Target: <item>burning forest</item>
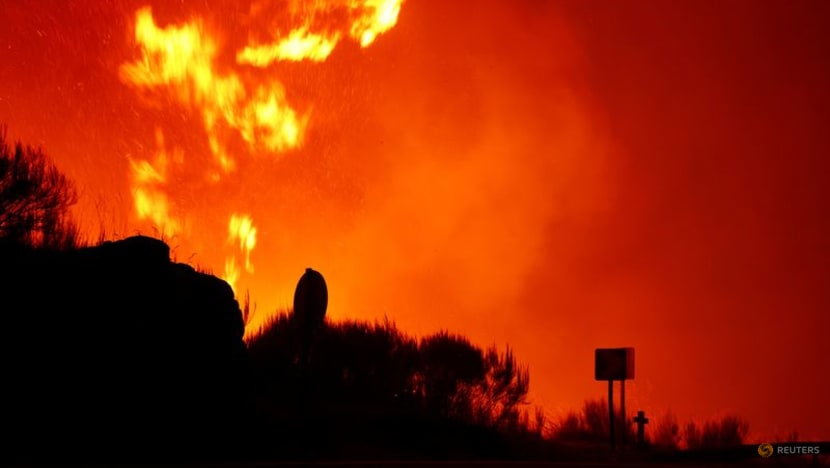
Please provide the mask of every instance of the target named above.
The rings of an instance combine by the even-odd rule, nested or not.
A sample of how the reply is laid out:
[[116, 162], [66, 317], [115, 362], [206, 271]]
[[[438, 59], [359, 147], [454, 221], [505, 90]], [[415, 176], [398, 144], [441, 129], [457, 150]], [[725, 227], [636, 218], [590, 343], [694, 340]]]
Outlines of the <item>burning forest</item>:
[[[587, 423], [605, 390], [590, 378], [593, 350], [608, 346], [637, 346], [638, 376], [628, 389], [628, 408], [698, 422], [713, 415], [735, 423], [731, 441], [770, 441], [797, 430], [809, 439], [827, 439], [827, 384], [814, 369], [816, 356], [827, 355], [827, 231], [825, 207], [828, 144], [821, 125], [830, 107], [826, 7], [806, 2], [797, 7], [647, 3], [622, 5], [591, 1], [265, 0], [199, 2], [6, 0], [0, 6], [0, 134], [4, 146], [0, 169], [0, 271], [8, 297], [30, 302], [35, 315], [7, 317], [7, 356], [28, 345], [18, 330], [37, 330], [45, 346], [27, 361], [69, 379], [72, 361], [89, 360], [77, 371], [102, 388], [94, 395], [76, 388], [50, 404], [49, 381], [16, 360], [7, 362], [33, 415], [18, 436], [24, 446], [40, 421], [80, 417], [59, 402], [120, 406], [115, 395], [154, 395], [131, 411], [95, 414], [98, 422], [147, 421], [170, 410], [172, 431], [214, 426], [198, 409], [212, 401], [244, 401], [217, 407], [217, 421], [261, 429], [260, 448], [270, 436], [302, 448], [327, 423], [332, 440], [349, 433], [381, 438], [368, 426], [399, 414], [389, 454], [448, 453], [438, 446], [394, 445], [421, 430], [453, 435], [460, 455], [488, 445], [493, 457], [524, 450], [544, 453], [553, 434], [603, 432]], [[300, 332], [291, 307], [299, 275], [309, 270], [326, 277], [322, 329]], [[126, 364], [110, 381], [103, 379], [105, 347]], [[152, 382], [162, 374], [178, 390], [166, 395]], [[11, 248], [9, 240], [40, 243], [44, 249]], [[54, 361], [48, 347], [75, 347]], [[680, 430], [663, 427], [649, 432], [679, 438]], [[11, 416], [26, 422], [28, 410], [10, 407]], [[71, 303], [89, 314], [58, 314]], [[191, 383], [175, 370], [191, 363]], [[350, 448], [330, 443], [331, 457]], [[320, 347], [296, 341], [313, 334]], [[298, 409], [320, 405], [311, 417]], [[737, 413], [753, 422], [749, 433]], [[366, 416], [366, 427], [348, 425]], [[807, 393], [794, 399], [794, 384]]]

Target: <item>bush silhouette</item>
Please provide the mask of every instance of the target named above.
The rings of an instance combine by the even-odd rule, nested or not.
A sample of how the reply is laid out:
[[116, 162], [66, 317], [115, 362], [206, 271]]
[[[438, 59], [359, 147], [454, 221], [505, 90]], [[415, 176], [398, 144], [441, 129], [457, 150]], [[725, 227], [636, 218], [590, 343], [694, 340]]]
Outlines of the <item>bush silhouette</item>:
[[[584, 401], [581, 412], [571, 411], [560, 420], [554, 431], [554, 437], [561, 440], [573, 440], [594, 441], [608, 443], [610, 435], [608, 401], [604, 399], [591, 399]], [[629, 416], [628, 422], [623, 422], [623, 416], [616, 407], [615, 416], [615, 434], [617, 441], [621, 439], [622, 430], [626, 430], [626, 441], [634, 442], [636, 435]]]
[[654, 422], [651, 432], [651, 444], [656, 448], [673, 450], [679, 448], [681, 440], [681, 436], [680, 427], [674, 414], [670, 411], [668, 411]]
[[296, 406], [296, 402], [314, 400], [315, 407], [329, 405], [330, 409], [361, 408], [363, 414], [389, 415], [394, 414], [426, 415], [430, 417], [505, 429], [518, 426], [529, 387], [528, 371], [519, 366], [511, 350], [500, 353], [493, 346], [485, 352], [462, 337], [442, 332], [417, 340], [404, 334], [387, 320], [373, 324], [353, 321], [330, 323], [321, 329], [308, 365], [308, 387], [303, 388], [297, 383], [300, 372], [295, 356], [301, 345], [294, 330], [290, 313], [282, 313], [274, 318], [248, 342], [248, 351], [252, 369], [270, 407]]
[[466, 338], [444, 332], [439, 333], [422, 339], [418, 348], [420, 362], [419, 368], [416, 372], [416, 379], [420, 384], [417, 391], [421, 396], [427, 411], [443, 416], [453, 416], [470, 419], [474, 418], [473, 399], [475, 395], [472, 391], [475, 385], [485, 379], [485, 366], [484, 353], [469, 342]]
[[736, 447], [742, 445], [748, 432], [749, 426], [748, 422], [743, 418], [733, 415], [727, 415], [719, 420], [711, 420], [707, 421], [700, 427], [694, 422], [688, 422], [684, 428], [683, 439], [687, 449], [693, 450], [700, 449], [714, 449]]
[[62, 248], [78, 246], [78, 231], [69, 216], [69, 209], [77, 200], [77, 195], [72, 184], [48, 159], [42, 150], [18, 143], [13, 146], [6, 141], [6, 127], [0, 127], [0, 240], [10, 242], [43, 247]]
[[519, 430], [523, 408], [527, 403], [527, 396], [529, 389], [529, 369], [519, 366], [511, 349], [507, 347], [504, 353], [499, 353], [495, 346], [490, 346], [485, 355], [485, 376], [472, 387], [465, 388], [474, 392], [465, 399], [474, 407], [475, 422], [511, 430]]

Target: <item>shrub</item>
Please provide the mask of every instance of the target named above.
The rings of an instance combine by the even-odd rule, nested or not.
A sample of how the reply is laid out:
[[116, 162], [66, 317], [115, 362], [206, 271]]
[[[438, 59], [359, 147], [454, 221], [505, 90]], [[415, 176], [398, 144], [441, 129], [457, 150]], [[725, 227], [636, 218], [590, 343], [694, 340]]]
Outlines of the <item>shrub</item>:
[[680, 429], [676, 417], [670, 410], [662, 416], [656, 420], [651, 432], [651, 442], [655, 447], [667, 449], [676, 449], [680, 446], [681, 436]]
[[18, 143], [13, 146], [6, 141], [6, 129], [0, 126], [0, 239], [9, 242], [28, 245], [55, 248], [69, 248], [78, 246], [80, 242], [78, 229], [69, 216], [69, 209], [77, 200], [77, 194], [72, 184], [48, 159], [42, 150]]
[[700, 427], [693, 422], [689, 422], [685, 427], [683, 437], [687, 449], [708, 449], [733, 447], [741, 445], [745, 439], [748, 432], [748, 422], [744, 419], [734, 415], [726, 415], [720, 420], [713, 420], [707, 421]]
[[[603, 399], [591, 399], [584, 402], [581, 412], [572, 411], [562, 418], [555, 428], [553, 437], [564, 440], [573, 440], [598, 441], [607, 442], [610, 436], [609, 411], [607, 400]], [[630, 417], [624, 422], [623, 417], [618, 408], [615, 408], [615, 437], [620, 441], [623, 430], [626, 430], [626, 440], [632, 442], [636, 439]]]
[[[389, 320], [374, 324], [353, 321], [327, 323], [311, 347], [308, 374], [303, 377], [298, 365], [299, 343], [291, 313], [283, 313], [266, 324], [259, 333], [248, 339], [249, 357], [266, 398], [276, 406], [291, 404], [292, 395], [302, 394], [321, 404], [369, 409], [379, 414], [403, 412], [509, 430], [529, 432], [532, 425], [531, 415], [524, 410], [529, 386], [529, 371], [518, 364], [511, 349], [500, 352], [493, 346], [483, 351], [464, 337], [442, 332], [417, 340], [401, 332]], [[537, 432], [542, 432], [545, 423], [543, 412], [535, 416]]]

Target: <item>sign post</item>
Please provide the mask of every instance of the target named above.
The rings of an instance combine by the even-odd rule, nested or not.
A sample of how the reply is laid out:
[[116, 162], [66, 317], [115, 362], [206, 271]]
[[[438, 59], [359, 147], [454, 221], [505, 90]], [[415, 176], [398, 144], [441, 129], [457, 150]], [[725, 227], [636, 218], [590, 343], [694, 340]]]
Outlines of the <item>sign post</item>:
[[626, 444], [627, 431], [628, 427], [626, 412], [625, 409], [625, 379], [620, 380], [620, 387], [621, 392], [620, 399], [620, 420], [624, 426], [621, 429], [621, 444], [624, 448]]
[[[625, 380], [632, 380], [634, 376], [634, 348], [596, 348], [595, 353], [595, 380], [608, 382], [609, 433], [611, 450], [616, 450], [615, 423], [613, 397], [613, 383], [618, 379], [621, 383], [621, 399], [620, 406], [623, 424], [627, 423], [625, 413]], [[625, 445], [627, 428], [625, 424], [622, 428], [621, 442]]]
[[612, 452], [616, 447], [614, 412], [613, 385], [614, 380], [608, 380], [608, 397], [609, 419], [609, 427], [610, 445]]

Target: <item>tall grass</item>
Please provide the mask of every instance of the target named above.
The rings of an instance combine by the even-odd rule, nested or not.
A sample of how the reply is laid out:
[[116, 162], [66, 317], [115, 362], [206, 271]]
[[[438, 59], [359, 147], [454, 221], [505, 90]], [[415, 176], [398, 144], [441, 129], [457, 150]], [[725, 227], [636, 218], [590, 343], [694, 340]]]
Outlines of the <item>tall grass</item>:
[[[745, 419], [734, 415], [726, 415], [719, 419], [708, 420], [701, 424], [690, 421], [681, 427], [673, 412], [669, 411], [658, 418], [655, 418], [645, 435], [647, 444], [657, 449], [668, 450], [687, 449], [691, 450], [727, 448], [740, 446], [746, 440], [749, 424]], [[602, 400], [585, 400], [581, 411], [571, 411], [565, 415], [553, 426], [552, 437], [558, 440], [567, 441], [572, 440], [606, 442], [609, 438], [609, 415], [607, 401]], [[615, 421], [615, 429], [618, 433], [625, 427], [627, 439], [632, 442], [636, 440], [635, 427], [631, 419], [624, 425], [621, 415], [617, 414]]]
[[707, 449], [731, 447], [738, 446], [742, 444], [746, 438], [749, 428], [749, 423], [744, 419], [735, 415], [726, 415], [719, 419], [708, 420], [699, 425], [693, 421], [688, 422], [684, 427], [682, 436], [685, 447], [692, 450], [699, 449]]

